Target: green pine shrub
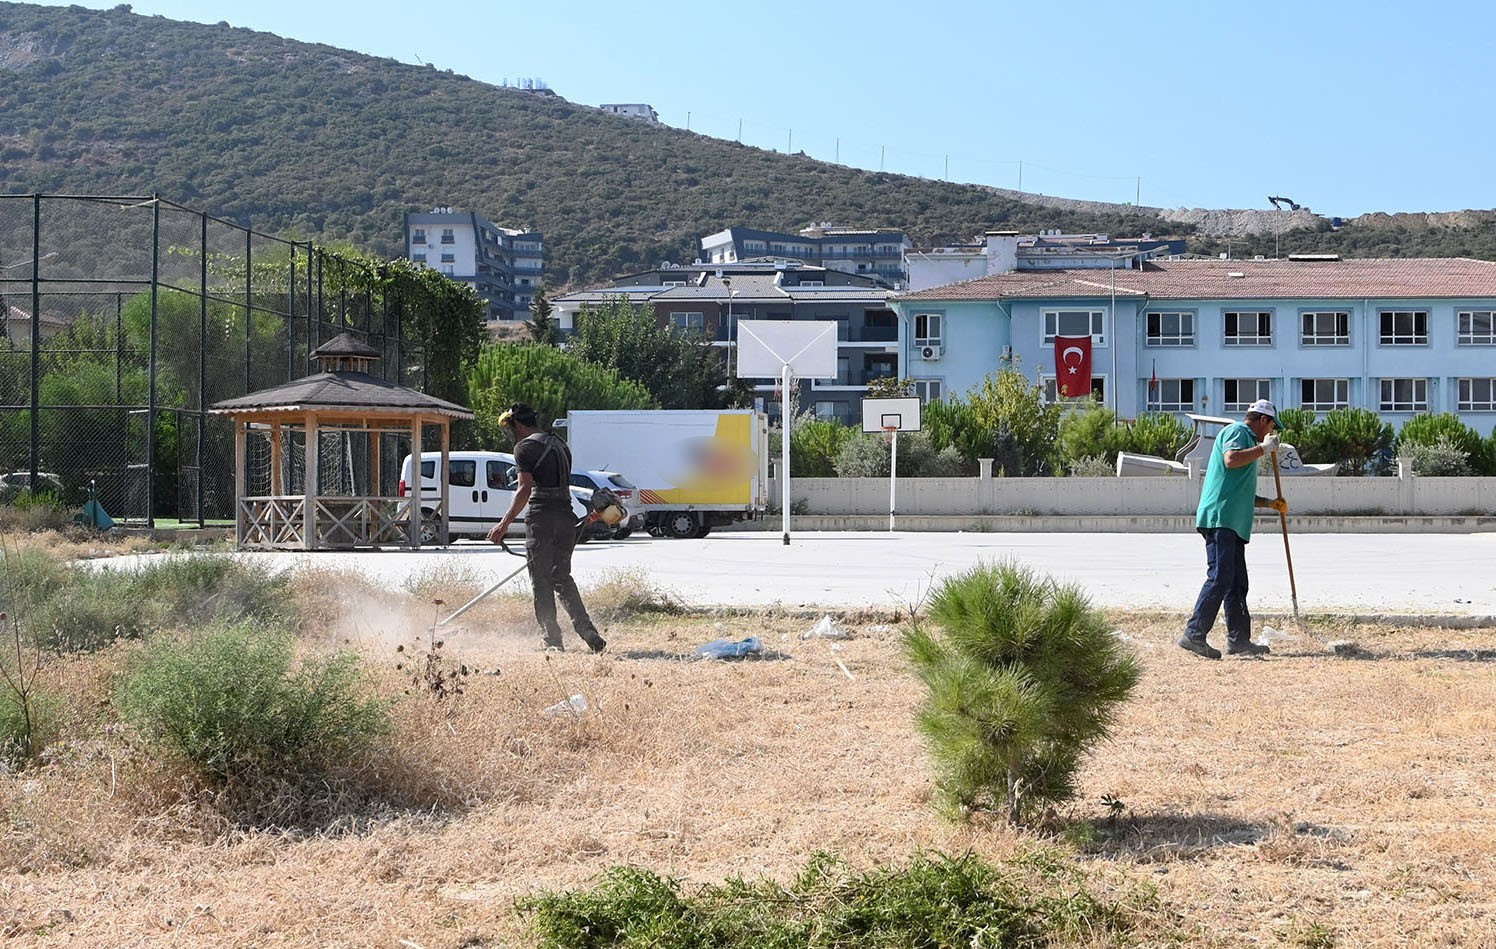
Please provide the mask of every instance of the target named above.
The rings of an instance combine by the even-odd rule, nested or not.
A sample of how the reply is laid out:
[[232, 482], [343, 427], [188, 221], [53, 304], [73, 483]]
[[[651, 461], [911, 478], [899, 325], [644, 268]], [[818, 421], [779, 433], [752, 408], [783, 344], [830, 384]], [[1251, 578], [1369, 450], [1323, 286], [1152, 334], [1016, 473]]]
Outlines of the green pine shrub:
[[[964, 477], [973, 473], [971, 467], [951, 445], [937, 451], [926, 432], [901, 432], [898, 441], [898, 476], [903, 477]], [[891, 449], [883, 434], [854, 432], [841, 447], [835, 459], [835, 475], [841, 477], [888, 477]]]
[[219, 622], [189, 635], [161, 635], [148, 640], [117, 686], [116, 702], [124, 719], [148, 742], [189, 763], [203, 778], [222, 783], [262, 779], [293, 780], [327, 773], [365, 751], [389, 726], [386, 704], [368, 694], [362, 667], [351, 652], [296, 661], [294, 641], [288, 633], [251, 622]]
[[1059, 454], [1073, 474], [1077, 463], [1085, 459], [1100, 457], [1109, 465], [1114, 465], [1117, 453], [1126, 448], [1126, 427], [1118, 425], [1115, 412], [1101, 403], [1091, 402], [1069, 409], [1061, 419], [1058, 431]]
[[1085, 750], [1108, 734], [1117, 705], [1126, 699], [1139, 679], [1139, 665], [1115, 637], [1103, 613], [1091, 606], [1078, 587], [1058, 583], [1013, 563], [977, 566], [943, 582], [932, 595], [928, 617], [940, 635], [917, 623], [905, 635], [905, 650], [928, 691], [917, 718], [935, 760], [941, 801], [953, 813], [1001, 807], [1012, 824], [1027, 822], [1050, 805], [1072, 798], [1076, 773]]
[[[549, 949], [602, 949], [609, 946], [660, 949], [811, 949], [997, 946], [1030, 949], [1062, 945], [1113, 945], [1129, 943], [1143, 929], [1157, 926], [1157, 896], [1141, 888], [1101, 897], [1089, 891], [1083, 872], [1058, 854], [1042, 851], [1017, 856], [997, 865], [973, 855], [917, 854], [906, 863], [857, 872], [837, 856], [818, 852], [789, 885], [738, 878], [692, 888], [643, 868], [619, 866], [608, 870], [594, 888], [567, 893], [544, 892], [515, 903], [539, 946]], [[1167, 942], [1170, 934], [1153, 931]]]
[[1176, 455], [1185, 445], [1193, 434], [1193, 426], [1171, 413], [1155, 413], [1142, 414], [1126, 427], [1119, 450], [1173, 460]]
[[832, 419], [801, 418], [794, 420], [791, 433], [790, 459], [792, 475], [796, 477], [836, 477], [836, 460], [842, 448], [857, 434], [852, 428]]
[[1304, 446], [1298, 446], [1301, 458], [1307, 463], [1338, 463], [1341, 475], [1358, 475], [1366, 473], [1369, 468], [1377, 468], [1371, 473], [1378, 473], [1394, 442], [1394, 433], [1391, 425], [1383, 421], [1377, 413], [1362, 407], [1330, 410], [1313, 428], [1312, 449], [1306, 456]]

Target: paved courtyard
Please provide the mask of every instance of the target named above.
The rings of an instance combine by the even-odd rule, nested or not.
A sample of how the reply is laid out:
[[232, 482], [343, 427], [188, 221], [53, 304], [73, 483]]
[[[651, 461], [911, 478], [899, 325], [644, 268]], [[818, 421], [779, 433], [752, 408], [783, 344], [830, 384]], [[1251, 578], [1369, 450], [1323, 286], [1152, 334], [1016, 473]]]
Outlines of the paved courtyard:
[[[1204, 544], [1197, 534], [964, 533], [812, 532], [793, 534], [787, 547], [780, 532], [721, 532], [700, 540], [669, 540], [635, 536], [623, 541], [589, 543], [577, 548], [573, 571], [584, 588], [610, 572], [637, 573], [694, 607], [779, 605], [795, 608], [901, 607], [920, 602], [934, 583], [973, 564], [1010, 558], [1064, 581], [1079, 583], [1098, 606], [1188, 611], [1204, 576]], [[1496, 616], [1496, 534], [1310, 534], [1289, 536], [1301, 612]], [[443, 550], [244, 554], [287, 566], [303, 562], [349, 568], [392, 585], [448, 562], [469, 564], [499, 579], [520, 562], [485, 543], [465, 542]], [[1287, 613], [1292, 605], [1282, 535], [1273, 531], [1256, 534], [1247, 552], [1252, 584], [1250, 603], [1257, 614]]]

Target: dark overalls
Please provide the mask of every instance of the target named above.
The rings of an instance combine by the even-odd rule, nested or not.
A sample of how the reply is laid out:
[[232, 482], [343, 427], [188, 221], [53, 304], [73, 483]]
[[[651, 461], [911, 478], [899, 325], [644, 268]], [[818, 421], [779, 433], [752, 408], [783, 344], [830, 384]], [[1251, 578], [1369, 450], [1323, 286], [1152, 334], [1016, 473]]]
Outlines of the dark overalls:
[[535, 433], [522, 440], [515, 450], [516, 467], [531, 474], [534, 482], [528, 508], [526, 546], [529, 574], [533, 588], [535, 616], [541, 627], [546, 647], [564, 648], [556, 611], [556, 599], [558, 595], [579, 637], [595, 652], [600, 652], [606, 644], [590, 618], [571, 573], [571, 560], [578, 533], [569, 487], [570, 455], [565, 443], [554, 434]]

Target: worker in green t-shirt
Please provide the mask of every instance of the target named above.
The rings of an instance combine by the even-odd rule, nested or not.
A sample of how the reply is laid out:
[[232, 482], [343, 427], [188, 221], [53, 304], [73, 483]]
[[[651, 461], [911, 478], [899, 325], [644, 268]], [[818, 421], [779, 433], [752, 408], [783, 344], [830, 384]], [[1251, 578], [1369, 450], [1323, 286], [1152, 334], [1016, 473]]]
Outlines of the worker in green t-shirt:
[[1224, 603], [1226, 617], [1228, 654], [1261, 656], [1270, 652], [1268, 645], [1251, 642], [1251, 617], [1247, 607], [1248, 576], [1244, 550], [1251, 537], [1255, 509], [1260, 507], [1286, 514], [1288, 505], [1282, 498], [1271, 499], [1255, 495], [1258, 460], [1277, 451], [1279, 444], [1273, 402], [1261, 399], [1250, 405], [1243, 422], [1230, 424], [1216, 437], [1206, 472], [1197, 513], [1197, 529], [1205, 539], [1208, 573], [1179, 646], [1204, 658], [1221, 659], [1221, 652], [1208, 644], [1207, 637]]

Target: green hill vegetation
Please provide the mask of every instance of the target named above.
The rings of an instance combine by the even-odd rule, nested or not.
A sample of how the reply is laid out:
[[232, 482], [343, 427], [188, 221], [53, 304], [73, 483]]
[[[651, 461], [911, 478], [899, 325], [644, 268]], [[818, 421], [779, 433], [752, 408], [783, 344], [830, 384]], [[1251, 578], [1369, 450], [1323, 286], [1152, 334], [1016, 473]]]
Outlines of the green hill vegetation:
[[[816, 221], [903, 228], [917, 244], [963, 240], [991, 228], [1194, 236], [1192, 229], [1131, 208], [1100, 214], [1035, 206], [977, 186], [865, 171], [601, 113], [552, 93], [491, 86], [465, 76], [221, 24], [210, 26], [135, 15], [126, 3], [107, 11], [0, 3], [0, 160], [8, 193], [158, 194], [266, 232], [353, 243], [387, 257], [401, 254], [403, 213], [443, 205], [476, 210], [499, 225], [538, 228], [546, 235], [550, 287], [565, 288], [595, 283], [613, 275], [698, 256], [698, 238], [732, 224], [791, 231]], [[1399, 223], [1368, 236], [1355, 228], [1299, 233], [1292, 249], [1399, 255], [1451, 253], [1496, 257], [1496, 226], [1483, 218], [1475, 227], [1420, 228]], [[1197, 238], [1197, 249], [1212, 253], [1226, 248]], [[1271, 252], [1271, 235], [1246, 252]]]

